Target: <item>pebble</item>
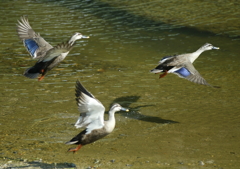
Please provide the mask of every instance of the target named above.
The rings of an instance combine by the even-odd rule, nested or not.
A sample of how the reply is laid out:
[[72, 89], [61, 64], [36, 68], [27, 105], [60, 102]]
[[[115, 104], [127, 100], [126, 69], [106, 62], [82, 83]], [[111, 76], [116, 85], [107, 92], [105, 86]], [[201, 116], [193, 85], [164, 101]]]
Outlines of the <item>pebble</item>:
[[94, 160], [94, 164], [96, 164], [100, 163], [100, 160], [96, 159]]
[[203, 166], [204, 165], [206, 164], [202, 161], [199, 161], [199, 165]]
[[206, 163], [211, 164], [215, 163], [214, 162], [214, 160], [209, 160], [207, 161], [206, 162]]
[[165, 163], [163, 164], [169, 166], [171, 164], [167, 163]]

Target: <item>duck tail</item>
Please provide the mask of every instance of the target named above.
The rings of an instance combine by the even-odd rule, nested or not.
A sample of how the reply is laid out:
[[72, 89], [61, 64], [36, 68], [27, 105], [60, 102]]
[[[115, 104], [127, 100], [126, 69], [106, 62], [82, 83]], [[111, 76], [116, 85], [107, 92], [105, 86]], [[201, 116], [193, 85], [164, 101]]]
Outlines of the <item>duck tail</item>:
[[150, 71], [152, 73], [158, 73], [168, 71], [174, 67], [175, 66], [168, 66], [164, 64], [159, 64], [158, 66]]
[[66, 145], [77, 144], [78, 142], [78, 140], [74, 140], [76, 141], [69, 141], [65, 143]]
[[155, 68], [155, 69], [150, 70], [151, 73], [159, 73], [163, 71], [164, 70], [160, 70]]
[[33, 79], [38, 77], [40, 75], [39, 70], [38, 71], [35, 67], [31, 67], [27, 69], [26, 69], [23, 75], [26, 77]]
[[159, 65], [155, 68], [150, 71], [152, 73], [159, 73], [164, 71], [165, 69], [161, 64]]
[[27, 69], [25, 71], [23, 75], [27, 77], [32, 79], [36, 78], [41, 74], [44, 76], [47, 72], [49, 70], [46, 70], [46, 67], [52, 62], [37, 62], [34, 66]]
[[64, 144], [68, 144], [66, 145], [74, 144], [81, 144], [82, 142], [83, 137], [86, 133], [86, 129], [84, 130], [74, 137], [69, 141]]

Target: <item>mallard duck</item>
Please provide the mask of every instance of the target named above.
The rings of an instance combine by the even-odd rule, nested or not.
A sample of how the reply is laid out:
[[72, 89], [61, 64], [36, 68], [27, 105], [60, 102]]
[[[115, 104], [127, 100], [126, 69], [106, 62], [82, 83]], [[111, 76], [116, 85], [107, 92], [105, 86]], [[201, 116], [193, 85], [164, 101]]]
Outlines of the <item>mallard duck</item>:
[[85, 36], [80, 33], [75, 33], [70, 39], [67, 43], [63, 43], [54, 47], [52, 46], [41, 37], [40, 34], [35, 32], [30, 25], [27, 17], [23, 16], [20, 21], [18, 20], [17, 28], [17, 32], [19, 37], [23, 42], [24, 45], [32, 58], [38, 60], [34, 66], [30, 68], [29, 68], [24, 72], [24, 76], [28, 77], [29, 78], [36, 78], [41, 74], [37, 81], [41, 81], [44, 77], [47, 72], [53, 68], [65, 58], [74, 45], [76, 40], [78, 40], [82, 38], [89, 38], [89, 36]]
[[219, 47], [214, 47], [212, 44], [206, 43], [196, 51], [192, 53], [183, 54], [179, 55], [169, 56], [164, 57], [158, 62], [160, 63], [156, 68], [151, 70], [150, 72], [154, 73], [156, 73], [154, 74], [163, 72], [164, 73], [160, 75], [159, 78], [162, 78], [168, 74], [166, 73], [173, 73], [178, 75], [179, 77], [184, 78], [190, 81], [199, 84], [212, 86], [206, 82], [206, 81], [195, 68], [192, 63], [197, 59], [202, 52], [209, 50], [215, 49], [219, 49]]
[[88, 92], [80, 82], [81, 81], [77, 81], [76, 84], [76, 99], [79, 111], [80, 111], [80, 116], [77, 121], [75, 125], [76, 128], [86, 128], [76, 136], [71, 139], [70, 141], [66, 142], [66, 144], [74, 144], [79, 145], [75, 148], [71, 148], [67, 151], [71, 152], [75, 152], [78, 151], [81, 147], [87, 144], [89, 144], [98, 140], [104, 137], [112, 132], [115, 127], [115, 115], [114, 117], [115, 112], [120, 111], [129, 111], [129, 110], [116, 103], [112, 105], [112, 106], [109, 111], [109, 120], [105, 121], [104, 120], [104, 116], [105, 108], [100, 101], [95, 98], [90, 92]]

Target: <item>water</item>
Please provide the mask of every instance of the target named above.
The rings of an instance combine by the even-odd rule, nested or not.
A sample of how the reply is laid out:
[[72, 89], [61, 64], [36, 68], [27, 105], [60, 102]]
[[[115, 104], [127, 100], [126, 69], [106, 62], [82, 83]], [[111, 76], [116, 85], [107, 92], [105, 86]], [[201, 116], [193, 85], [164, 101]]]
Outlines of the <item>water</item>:
[[[0, 51], [1, 115], [0, 123], [1, 127], [1, 145], [0, 152], [1, 160], [12, 159], [27, 159], [31, 161], [42, 161], [46, 164], [67, 162], [74, 163], [80, 168], [91, 166], [102, 168], [167, 168], [199, 168], [204, 162], [205, 168], [235, 168], [240, 164], [239, 155], [240, 151], [239, 142], [239, 72], [239, 33], [233, 28], [234, 35], [230, 34], [228, 30], [219, 32], [199, 31], [195, 28], [186, 27], [191, 17], [186, 17], [186, 23], [174, 25], [154, 19], [150, 20], [148, 15], [138, 10], [138, 6], [119, 6], [96, 1], [73, 1], [69, 2], [61, 1], [9, 1], [1, 2]], [[113, 133], [93, 144], [85, 146], [77, 153], [73, 155], [66, 152], [70, 146], [63, 144], [79, 132], [74, 126], [79, 114], [75, 101], [75, 83], [77, 79], [108, 109], [112, 103], [117, 102], [131, 110], [127, 113], [122, 112], [116, 114], [117, 124]], [[15, 25], [20, 16], [27, 14], [32, 28], [53, 45], [66, 41], [76, 32], [80, 32], [85, 35], [89, 35], [90, 39], [79, 40], [76, 46], [62, 63], [47, 74], [44, 80], [40, 82], [22, 76], [23, 71], [35, 63], [29, 56], [17, 36]], [[195, 84], [171, 74], [160, 80], [157, 75], [148, 73], [163, 56], [191, 52], [195, 51], [206, 42], [219, 46], [220, 50], [206, 51], [194, 62], [194, 66], [209, 83], [222, 87], [217, 89]], [[225, 17], [236, 17], [226, 11]], [[193, 25], [198, 25], [198, 20], [192, 20]], [[229, 27], [226, 22], [224, 27]]]

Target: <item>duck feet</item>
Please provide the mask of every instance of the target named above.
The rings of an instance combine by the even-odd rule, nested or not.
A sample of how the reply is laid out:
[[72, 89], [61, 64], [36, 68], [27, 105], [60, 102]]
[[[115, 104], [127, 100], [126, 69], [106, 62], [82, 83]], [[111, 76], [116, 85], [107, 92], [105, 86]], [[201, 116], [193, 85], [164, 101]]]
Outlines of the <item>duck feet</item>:
[[162, 74], [160, 74], [159, 79], [165, 77], [167, 75], [168, 71], [166, 71]]
[[44, 75], [43, 75], [39, 77], [38, 76], [38, 81], [41, 81], [44, 77]]
[[44, 75], [44, 69], [41, 69], [40, 71], [42, 75], [39, 77], [38, 76], [38, 81], [41, 81], [44, 77], [43, 73]]
[[82, 146], [81, 144], [79, 145], [75, 148], [72, 148], [68, 149], [68, 152], [73, 152], [74, 153], [79, 150]]

